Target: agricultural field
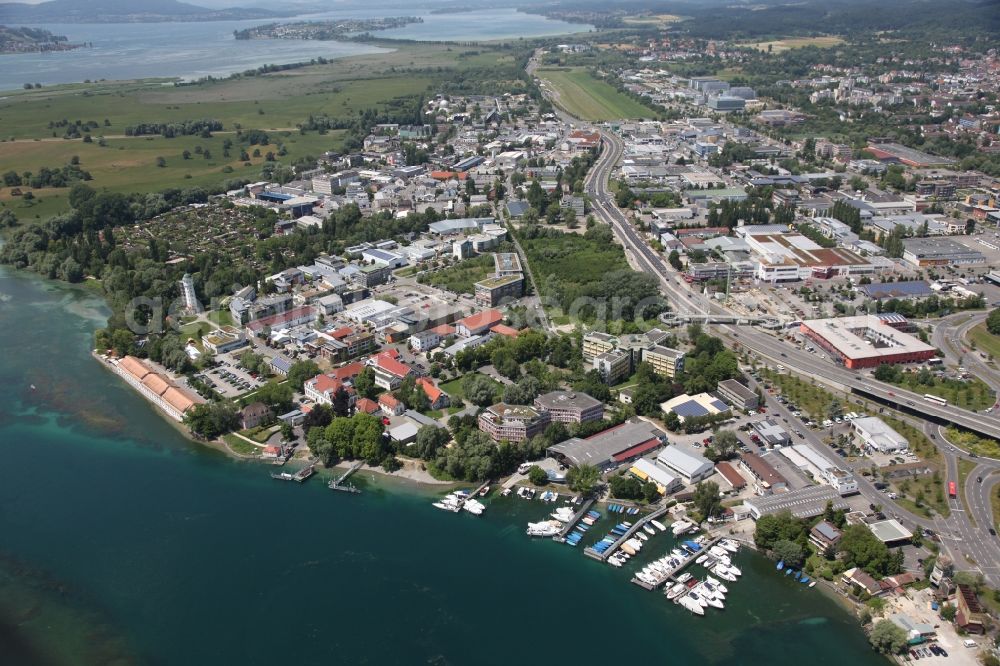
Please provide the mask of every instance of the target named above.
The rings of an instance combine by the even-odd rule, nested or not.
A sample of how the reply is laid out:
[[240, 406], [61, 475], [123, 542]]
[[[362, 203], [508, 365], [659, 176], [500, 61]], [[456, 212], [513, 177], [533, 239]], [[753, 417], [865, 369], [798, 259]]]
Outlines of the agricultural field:
[[655, 112], [621, 93], [609, 84], [595, 77], [583, 68], [545, 68], [536, 70], [536, 75], [545, 82], [554, 94], [553, 101], [571, 114], [582, 119], [592, 121], [645, 118], [655, 117]]
[[763, 42], [758, 42], [746, 45], [761, 51], [779, 53], [793, 49], [814, 46], [820, 48], [829, 48], [844, 43], [844, 38], [837, 36], [819, 36], [815, 37], [788, 38]]
[[684, 20], [681, 16], [670, 14], [654, 14], [656, 15], [633, 16], [626, 17], [622, 19], [623, 23], [631, 25], [664, 26]]

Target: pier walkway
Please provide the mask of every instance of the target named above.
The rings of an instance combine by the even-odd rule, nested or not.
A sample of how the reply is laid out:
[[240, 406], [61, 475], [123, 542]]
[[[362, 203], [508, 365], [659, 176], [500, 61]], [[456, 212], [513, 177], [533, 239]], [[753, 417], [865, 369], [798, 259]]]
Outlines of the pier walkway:
[[655, 584], [650, 584], [635, 577], [631, 578], [631, 582], [649, 591], [653, 591], [668, 581], [675, 582], [675, 577], [694, 561], [695, 561], [700, 554], [705, 553], [722, 538], [718, 536], [713, 538], [704, 545], [700, 551], [684, 559], [681, 564], [662, 575], [655, 577]]
[[565, 542], [566, 537], [583, 517], [594, 503], [596, 500], [592, 498], [585, 501], [580, 509], [558, 534], [552, 537], [554, 541]]
[[313, 475], [316, 462], [293, 473], [285, 472], [271, 474], [271, 478], [279, 480], [292, 481], [299, 483], [302, 483]]
[[329, 482], [328, 487], [331, 489], [345, 492], [356, 493], [362, 492], [352, 484], [345, 484], [345, 481], [354, 473], [364, 465], [364, 461], [357, 461], [345, 472], [339, 477]]
[[587, 556], [602, 562], [605, 562], [620, 546], [631, 538], [645, 524], [667, 513], [669, 509], [665, 506], [650, 513], [638, 520], [616, 541], [606, 550], [602, 553], [598, 552], [591, 547], [586, 548], [584, 552]]

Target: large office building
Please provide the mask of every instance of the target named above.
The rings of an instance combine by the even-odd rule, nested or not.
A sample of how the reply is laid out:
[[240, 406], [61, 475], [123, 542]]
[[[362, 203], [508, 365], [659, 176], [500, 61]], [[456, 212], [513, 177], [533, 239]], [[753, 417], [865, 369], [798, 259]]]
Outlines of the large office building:
[[487, 434], [496, 442], [504, 440], [514, 443], [522, 442], [541, 433], [550, 424], [550, 416], [548, 412], [530, 406], [514, 405], [509, 405], [505, 403], [499, 403], [485, 409], [478, 417], [478, 428]]
[[904, 239], [903, 243], [904, 247], [903, 260], [918, 268], [925, 267], [963, 265], [980, 265], [986, 263], [986, 257], [980, 252], [950, 238], [934, 237], [912, 238]]
[[756, 259], [755, 278], [762, 282], [774, 283], [800, 280], [818, 276], [822, 277], [872, 275], [879, 270], [877, 266], [855, 252], [842, 248], [824, 248], [808, 238], [796, 233], [774, 232], [767, 230], [759, 233], [751, 229], [742, 236]]
[[522, 274], [515, 274], [496, 277], [489, 277], [474, 284], [475, 291], [474, 296], [476, 304], [482, 307], [491, 308], [519, 298], [523, 295], [524, 285], [524, 279]]
[[751, 411], [759, 408], [759, 395], [740, 382], [734, 379], [729, 379], [718, 382], [717, 391], [718, 396], [731, 405], [736, 408], [745, 411]]
[[549, 413], [551, 421], [563, 423], [581, 423], [603, 418], [604, 406], [602, 402], [584, 393], [565, 391], [554, 391], [538, 396], [534, 401], [534, 407], [539, 410], [543, 410]]
[[898, 330], [897, 326], [905, 325], [905, 321], [892, 320], [893, 326], [888, 323], [888, 319], [875, 315], [861, 315], [849, 317], [810, 320], [802, 322], [800, 328], [802, 333], [850, 369], [869, 368], [888, 363], [922, 362], [934, 357], [938, 350], [913, 336]]
[[664, 445], [667, 438], [666, 433], [650, 423], [637, 418], [583, 439], [574, 437], [548, 448], [548, 453], [568, 465], [591, 464], [603, 471], [608, 470], [641, 457]]
[[800, 329], [804, 335], [828, 352], [850, 369], [873, 368], [886, 363], [909, 363], [922, 362], [932, 358], [937, 354], [937, 350], [908, 333], [901, 332], [898, 327], [905, 325], [906, 321], [891, 320], [877, 315], [860, 315], [853, 317], [841, 317], [830, 319], [813, 319], [802, 322]]
[[613, 384], [629, 375], [641, 361], [649, 363], [657, 374], [672, 378], [683, 369], [684, 353], [661, 344], [669, 337], [665, 331], [655, 328], [642, 334], [632, 334], [617, 336], [595, 331], [584, 335], [582, 353], [584, 360], [602, 375], [607, 383]]
[[659, 345], [654, 345], [650, 347], [642, 350], [642, 362], [649, 363], [656, 374], [670, 378], [674, 378], [677, 374], [683, 370], [683, 366], [685, 355], [682, 351]]
[[603, 353], [593, 359], [593, 367], [601, 376], [604, 382], [610, 385], [616, 384], [630, 376], [632, 365], [632, 356], [628, 351], [617, 349], [613, 349]]

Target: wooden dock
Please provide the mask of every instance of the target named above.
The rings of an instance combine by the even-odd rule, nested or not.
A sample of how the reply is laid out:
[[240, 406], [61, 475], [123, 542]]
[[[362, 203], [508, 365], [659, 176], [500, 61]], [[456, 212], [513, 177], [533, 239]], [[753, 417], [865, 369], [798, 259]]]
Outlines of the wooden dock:
[[616, 541], [607, 549], [602, 554], [589, 547], [584, 551], [587, 556], [602, 562], [605, 562], [620, 546], [631, 538], [645, 524], [667, 513], [669, 508], [663, 507], [641, 518], [627, 530], [625, 534]]
[[314, 474], [315, 463], [312, 464], [293, 473], [286, 472], [276, 473], [271, 473], [271, 478], [276, 480], [291, 481], [299, 483], [303, 482]]
[[554, 541], [565, 542], [566, 537], [584, 516], [596, 500], [592, 498], [585, 501], [580, 509], [558, 534], [552, 537]]
[[653, 591], [668, 581], [675, 582], [676, 576], [697, 559], [700, 554], [705, 553], [723, 537], [714, 537], [696, 553], [684, 559], [680, 565], [670, 570], [665, 574], [655, 578], [655, 584], [650, 584], [635, 577], [631, 578], [631, 582], [649, 591]]
[[352, 493], [360, 493], [361, 491], [357, 487], [352, 484], [346, 484], [345, 481], [353, 474], [364, 465], [364, 461], [357, 461], [350, 468], [339, 477], [329, 482], [328, 486], [330, 489]]

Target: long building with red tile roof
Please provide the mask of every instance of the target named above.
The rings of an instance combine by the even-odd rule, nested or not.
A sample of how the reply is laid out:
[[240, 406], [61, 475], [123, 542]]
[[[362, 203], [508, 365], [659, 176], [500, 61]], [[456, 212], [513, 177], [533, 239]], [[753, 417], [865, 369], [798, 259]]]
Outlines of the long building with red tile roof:
[[186, 412], [197, 404], [204, 403], [203, 399], [192, 391], [178, 385], [167, 374], [156, 371], [145, 362], [133, 356], [126, 356], [121, 359], [109, 362], [115, 372], [147, 399], [176, 421], [182, 421]]

